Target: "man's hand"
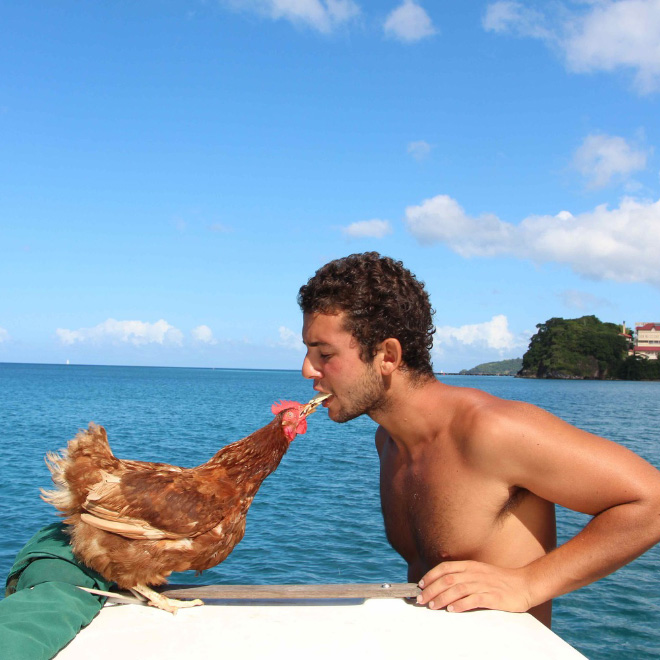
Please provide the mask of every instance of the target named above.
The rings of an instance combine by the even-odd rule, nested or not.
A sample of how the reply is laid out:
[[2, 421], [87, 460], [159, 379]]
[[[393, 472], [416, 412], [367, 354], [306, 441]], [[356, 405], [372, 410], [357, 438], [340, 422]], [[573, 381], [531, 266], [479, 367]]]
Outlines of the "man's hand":
[[527, 612], [534, 604], [530, 594], [526, 567], [513, 569], [496, 567], [492, 565], [474, 561], [451, 561], [441, 563], [425, 574], [418, 584], [423, 591], [417, 598], [418, 603], [427, 604], [430, 609], [446, 609], [451, 612], [462, 612], [479, 608], [492, 609], [514, 612]]

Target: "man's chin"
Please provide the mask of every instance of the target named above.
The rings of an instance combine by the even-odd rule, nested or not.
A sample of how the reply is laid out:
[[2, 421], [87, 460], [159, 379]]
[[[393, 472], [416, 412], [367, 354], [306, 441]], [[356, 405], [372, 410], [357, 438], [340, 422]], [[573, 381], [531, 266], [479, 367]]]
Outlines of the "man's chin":
[[342, 410], [341, 408], [333, 410], [330, 408], [328, 408], [328, 415], [331, 420], [337, 423], [345, 423], [363, 415], [366, 412], [362, 411], [350, 411]]

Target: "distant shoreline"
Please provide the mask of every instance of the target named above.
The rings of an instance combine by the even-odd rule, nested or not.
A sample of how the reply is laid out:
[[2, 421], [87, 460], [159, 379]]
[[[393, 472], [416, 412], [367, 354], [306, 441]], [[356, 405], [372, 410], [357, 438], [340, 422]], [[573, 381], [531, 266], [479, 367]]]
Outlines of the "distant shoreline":
[[[173, 369], [207, 371], [244, 372], [250, 372], [295, 373], [301, 371], [297, 369], [275, 368], [225, 367], [166, 366], [156, 365], [117, 365], [95, 364], [72, 364], [60, 363], [0, 362], [0, 367], [7, 366], [30, 366], [76, 368], [104, 368], [113, 369], [117, 368], [126, 369]], [[619, 379], [613, 378], [602, 379], [575, 377], [538, 378], [513, 374], [479, 373], [434, 372], [434, 376], [439, 378], [447, 376], [458, 377], [487, 377], [512, 378], [526, 380], [543, 380], [552, 381], [556, 380], [614, 382], [660, 382], [658, 379], [638, 380]]]
[[25, 362], [0, 362], [0, 366], [6, 365], [19, 366], [37, 366], [74, 368], [79, 367], [125, 368], [148, 369], [187, 369], [217, 371], [248, 371], [261, 372], [265, 371], [282, 372], [296, 372], [301, 370], [299, 369], [271, 368], [228, 367], [207, 367], [185, 366], [142, 365], [118, 365], [96, 364], [82, 364], [72, 363], [70, 364], [58, 362], [54, 363], [45, 363], [39, 362], [35, 363]]
[[[152, 369], [187, 369], [217, 371], [280, 372], [299, 372], [301, 369], [238, 367], [206, 367], [184, 366], [142, 365], [120, 365], [73, 363], [68, 364], [58, 362], [52, 363], [34, 362], [0, 362], [0, 367], [5, 365], [18, 366], [35, 366], [75, 368], [82, 367], [119, 368]], [[434, 372], [434, 376], [482, 376], [515, 377], [515, 375], [509, 374], [468, 373], [448, 372]]]
[[517, 376], [510, 374], [478, 373], [466, 373], [444, 372], [435, 372], [436, 376], [462, 376], [470, 377], [474, 376], [503, 377], [508, 377], [513, 378]]

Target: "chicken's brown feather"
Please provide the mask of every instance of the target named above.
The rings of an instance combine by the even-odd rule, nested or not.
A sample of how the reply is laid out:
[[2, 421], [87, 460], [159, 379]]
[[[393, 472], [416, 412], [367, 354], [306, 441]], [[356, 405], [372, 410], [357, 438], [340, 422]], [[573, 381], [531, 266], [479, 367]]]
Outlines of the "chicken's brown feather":
[[120, 484], [121, 498], [117, 504], [124, 504], [131, 514], [131, 518], [143, 520], [151, 526], [172, 533], [196, 536], [213, 528], [218, 522], [219, 513], [234, 504], [238, 498], [236, 486], [228, 481], [226, 471], [222, 466], [203, 466], [178, 472], [158, 470], [148, 471], [131, 471], [122, 476]]
[[282, 428], [282, 412], [272, 422], [243, 439], [223, 448], [206, 464], [193, 468], [183, 468], [166, 464], [117, 459], [109, 447], [105, 430], [94, 424], [77, 435], [60, 455], [50, 454], [47, 459], [56, 487], [55, 491], [44, 491], [42, 497], [58, 508], [69, 525], [74, 553], [86, 564], [123, 588], [130, 588], [138, 584], [160, 585], [174, 571], [194, 570], [202, 571], [224, 561], [244, 535], [246, 513], [263, 480], [277, 467], [289, 444]]

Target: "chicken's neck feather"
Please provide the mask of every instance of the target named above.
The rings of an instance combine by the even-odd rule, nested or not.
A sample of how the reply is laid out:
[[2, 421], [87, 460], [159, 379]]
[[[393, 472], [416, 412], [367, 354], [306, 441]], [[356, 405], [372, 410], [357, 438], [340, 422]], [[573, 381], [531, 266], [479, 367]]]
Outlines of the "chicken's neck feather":
[[266, 477], [276, 469], [290, 444], [276, 418], [269, 424], [246, 437], [222, 448], [211, 458], [207, 465], [212, 466], [217, 465], [226, 470], [227, 476], [238, 484], [242, 482], [252, 483], [256, 491]]

